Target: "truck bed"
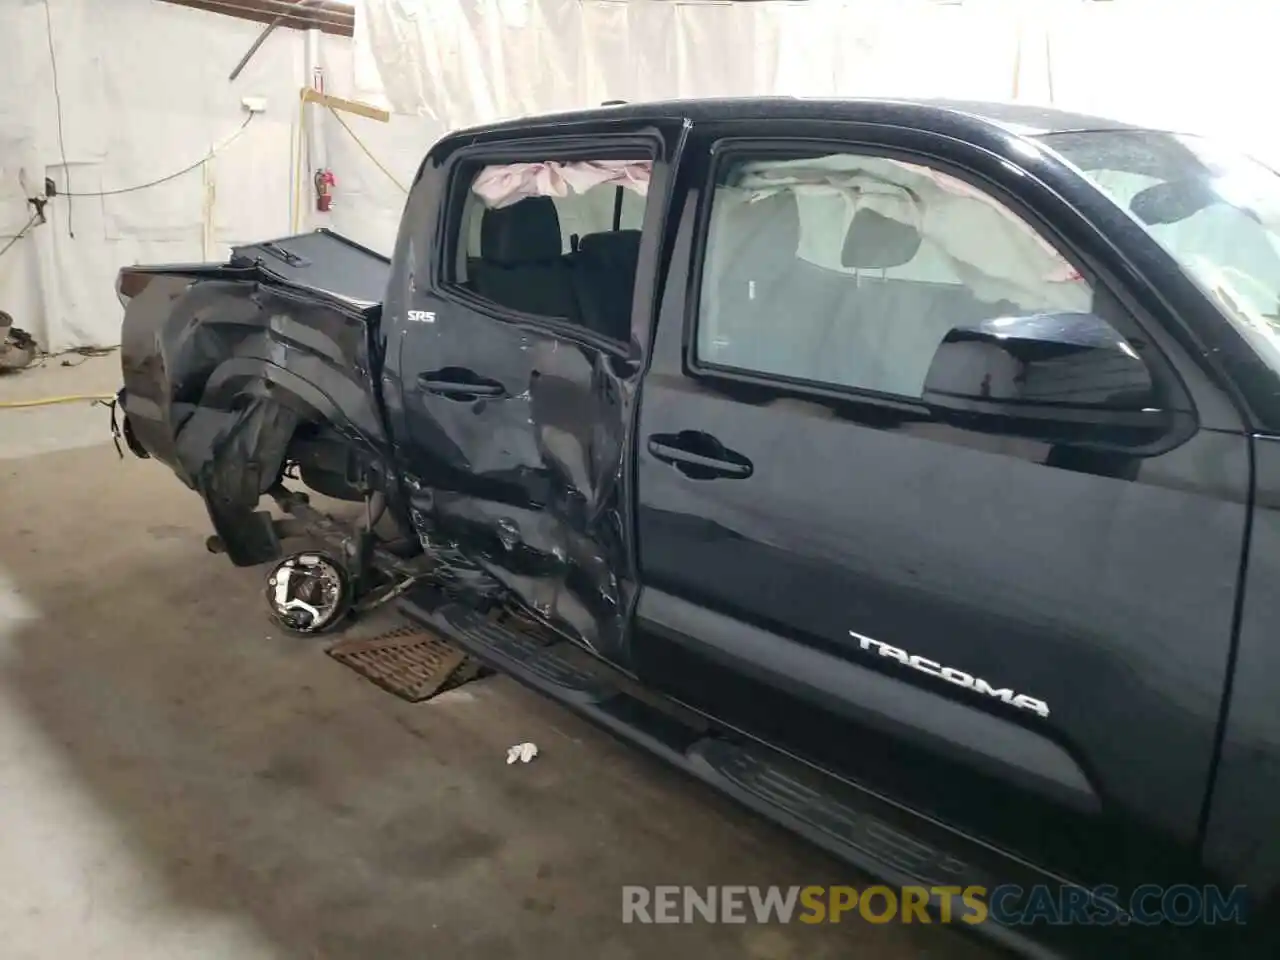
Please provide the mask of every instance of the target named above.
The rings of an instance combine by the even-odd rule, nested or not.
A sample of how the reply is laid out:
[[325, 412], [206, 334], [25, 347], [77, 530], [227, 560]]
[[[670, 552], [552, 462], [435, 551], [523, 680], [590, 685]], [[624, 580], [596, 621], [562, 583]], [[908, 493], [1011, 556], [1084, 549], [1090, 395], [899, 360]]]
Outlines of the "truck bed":
[[119, 397], [125, 436], [134, 452], [159, 459], [204, 497], [215, 528], [235, 563], [254, 563], [270, 557], [273, 545], [255, 508], [260, 496], [278, 482], [286, 463], [301, 463], [304, 479], [339, 495], [354, 476], [363, 482], [385, 462], [386, 435], [376, 383], [382, 366], [375, 338], [390, 261], [334, 232], [320, 231], [235, 247], [226, 263], [125, 267], [116, 286], [126, 309], [122, 329], [123, 388]]

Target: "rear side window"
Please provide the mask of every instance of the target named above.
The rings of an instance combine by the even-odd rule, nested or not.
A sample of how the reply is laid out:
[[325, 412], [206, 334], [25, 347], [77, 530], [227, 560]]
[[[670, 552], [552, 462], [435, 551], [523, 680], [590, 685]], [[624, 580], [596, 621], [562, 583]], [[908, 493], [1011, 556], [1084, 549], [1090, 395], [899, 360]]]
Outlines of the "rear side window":
[[933, 354], [951, 327], [1004, 316], [1091, 310], [1095, 292], [1064, 256], [1026, 221], [983, 191], [941, 170], [885, 157], [844, 153], [789, 159], [754, 159], [737, 156], [721, 167], [714, 190], [701, 287], [696, 353], [701, 364], [919, 399]]
[[468, 185], [456, 227], [451, 284], [498, 310], [570, 323], [617, 340], [629, 340], [631, 306], [652, 163], [647, 159], [554, 161], [475, 165], [462, 172]]

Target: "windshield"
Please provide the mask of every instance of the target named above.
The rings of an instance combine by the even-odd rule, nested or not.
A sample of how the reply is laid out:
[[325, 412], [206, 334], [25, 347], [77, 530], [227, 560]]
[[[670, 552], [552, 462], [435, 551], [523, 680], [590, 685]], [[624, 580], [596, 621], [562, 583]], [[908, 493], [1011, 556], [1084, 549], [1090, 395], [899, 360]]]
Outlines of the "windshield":
[[1150, 131], [1109, 130], [1049, 134], [1038, 138], [1084, 172], [1104, 192], [1135, 215], [1151, 235], [1203, 287], [1273, 369], [1280, 372], [1280, 175], [1253, 159], [1201, 137]]

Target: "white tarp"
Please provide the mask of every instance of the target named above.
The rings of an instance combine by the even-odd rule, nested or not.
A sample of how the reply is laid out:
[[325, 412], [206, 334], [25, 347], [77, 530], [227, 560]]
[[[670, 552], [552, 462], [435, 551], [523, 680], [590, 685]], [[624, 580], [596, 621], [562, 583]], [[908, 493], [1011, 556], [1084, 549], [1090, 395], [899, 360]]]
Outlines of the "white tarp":
[[1268, 0], [950, 0], [809, 0], [805, 2], [665, 2], [661, 0], [357, 0], [355, 75], [366, 88], [382, 88], [395, 111], [430, 118], [444, 129], [539, 111], [589, 106], [606, 100], [774, 94], [804, 96], [914, 96], [1029, 101], [1235, 137], [1280, 159], [1280, 135], [1259, 122], [1270, 83], [1270, 39], [1280, 25], [1280, 5]]
[[[45, 176], [77, 196], [55, 198], [48, 206], [48, 223], [35, 228], [0, 260], [0, 306], [50, 350], [118, 343], [121, 309], [113, 290], [118, 267], [137, 262], [189, 262], [223, 257], [230, 244], [288, 231], [291, 132], [303, 74], [303, 34], [277, 30], [233, 85], [226, 78], [263, 25], [147, 0], [49, 0], [61, 106], [61, 139], [44, 2], [0, 3], [0, 61], [5, 64], [7, 82], [0, 99], [0, 238], [15, 235], [32, 213], [25, 198], [41, 189]], [[243, 124], [242, 95], [266, 95], [271, 106], [211, 163], [156, 187], [115, 193], [168, 175], [196, 162]]]
[[503, 117], [594, 105], [605, 100], [752, 94], [922, 96], [1030, 100], [1229, 136], [1267, 159], [1280, 162], [1280, 127], [1267, 123], [1272, 39], [1280, 29], [1280, 5], [1270, 0], [962, 0], [820, 0], [750, 3], [649, 0], [359, 0], [355, 41], [325, 35], [318, 44], [329, 93], [390, 105], [397, 114], [386, 124], [351, 115], [343, 119], [364, 145], [318, 110], [317, 154], [338, 177], [333, 213], [316, 214], [309, 173], [295, 177], [299, 87], [310, 81], [305, 33], [277, 29], [234, 84], [226, 76], [263, 28], [261, 24], [145, 0], [50, 0], [62, 111], [60, 138], [43, 2], [0, 2], [0, 55], [9, 79], [0, 95], [0, 247], [28, 220], [28, 197], [47, 176], [79, 193], [100, 194], [161, 178], [197, 161], [242, 124], [241, 96], [266, 96], [269, 109], [214, 160], [158, 187], [105, 196], [58, 198], [50, 206], [50, 219], [0, 258], [0, 307], [51, 349], [118, 343], [121, 311], [113, 293], [114, 272], [124, 263], [221, 259], [231, 244], [326, 224], [384, 252], [394, 240], [406, 186], [431, 143], [449, 129]]

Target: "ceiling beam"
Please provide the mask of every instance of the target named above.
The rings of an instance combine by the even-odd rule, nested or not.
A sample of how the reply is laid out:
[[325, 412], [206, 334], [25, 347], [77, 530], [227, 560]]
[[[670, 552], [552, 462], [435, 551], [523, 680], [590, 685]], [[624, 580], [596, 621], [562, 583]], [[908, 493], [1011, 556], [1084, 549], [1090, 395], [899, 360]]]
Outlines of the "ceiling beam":
[[278, 26], [296, 29], [319, 29], [326, 33], [349, 37], [353, 35], [355, 14], [353, 4], [337, 0], [314, 0], [302, 6], [291, 0], [159, 0], [163, 2], [269, 24], [279, 19]]

